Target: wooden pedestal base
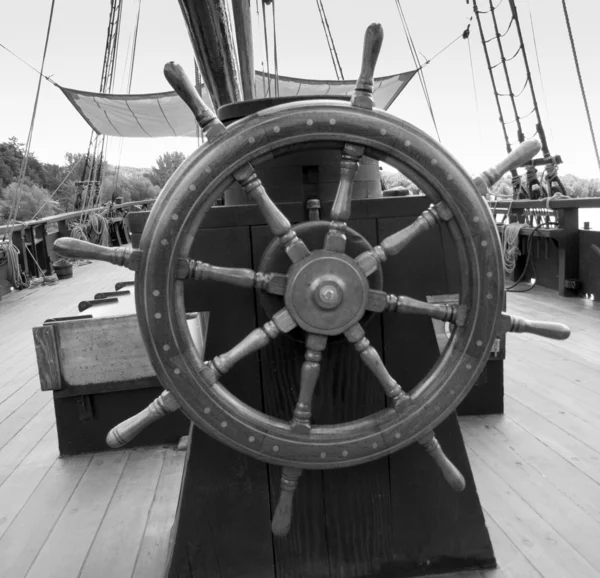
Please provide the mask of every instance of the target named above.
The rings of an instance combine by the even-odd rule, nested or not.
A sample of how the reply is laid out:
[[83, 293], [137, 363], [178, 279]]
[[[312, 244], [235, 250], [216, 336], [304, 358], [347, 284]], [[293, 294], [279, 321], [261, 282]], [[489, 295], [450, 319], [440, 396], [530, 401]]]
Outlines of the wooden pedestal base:
[[420, 447], [412, 446], [386, 459], [355, 468], [333, 471], [305, 471], [295, 497], [295, 515], [289, 535], [284, 538], [272, 537], [269, 521], [278, 490], [279, 469], [246, 457], [209, 438], [196, 428], [192, 428], [168, 574], [168, 578], [238, 578], [252, 576], [271, 578], [308, 576], [312, 578], [386, 576], [398, 578], [495, 566], [495, 559], [457, 422], [453, 414], [436, 431], [439, 441], [467, 479], [465, 492], [456, 493], [449, 489], [433, 462]]

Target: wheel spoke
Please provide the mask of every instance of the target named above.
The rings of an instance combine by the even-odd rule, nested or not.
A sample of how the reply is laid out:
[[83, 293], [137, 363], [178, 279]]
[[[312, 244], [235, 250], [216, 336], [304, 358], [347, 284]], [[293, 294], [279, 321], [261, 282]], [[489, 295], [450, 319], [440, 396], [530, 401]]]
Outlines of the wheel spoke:
[[420, 235], [434, 227], [438, 222], [450, 220], [453, 216], [451, 212], [444, 203], [441, 202], [427, 209], [412, 223], [406, 227], [387, 237], [378, 245], [371, 250], [364, 252], [357, 256], [355, 260], [359, 266], [367, 276], [372, 274], [377, 268], [379, 264], [383, 262], [389, 257], [397, 254]]
[[438, 304], [428, 303], [405, 296], [389, 294], [378, 290], [370, 290], [366, 307], [367, 310], [377, 312], [387, 311], [426, 316], [446, 322], [452, 323], [458, 326], [464, 325], [466, 314], [466, 308], [455, 304]]
[[179, 259], [177, 266], [176, 275], [177, 279], [209, 280], [222, 282], [241, 287], [261, 289], [269, 293], [280, 295], [284, 295], [287, 278], [285, 275], [277, 273], [268, 273], [256, 272], [250, 269], [214, 266], [203, 262], [190, 259]]
[[290, 467], [284, 467], [281, 476], [280, 496], [273, 516], [271, 528], [274, 535], [281, 537], [287, 535], [291, 526], [293, 507], [293, 499], [295, 491], [298, 485], [302, 470]]
[[277, 207], [268, 195], [262, 183], [256, 174], [252, 165], [248, 163], [244, 166], [233, 173], [235, 180], [240, 184], [247, 195], [256, 202], [271, 232], [274, 236], [278, 237], [286, 252], [292, 261], [296, 262], [308, 256], [310, 252], [304, 243], [291, 228], [290, 222]]
[[212, 384], [216, 383], [221, 376], [230, 371], [232, 367], [242, 359], [250, 354], [255, 352], [266, 346], [269, 342], [277, 337], [282, 333], [287, 333], [296, 327], [296, 323], [291, 316], [285, 307], [273, 315], [272, 320], [265, 323], [262, 327], [256, 328], [230, 350], [217, 356], [211, 361], [205, 363], [203, 370], [204, 377]]
[[561, 340], [566, 339], [570, 336], [570, 328], [563, 324], [555, 322], [534, 321], [515, 316], [510, 315], [503, 313], [500, 320], [499, 327], [500, 332], [504, 333], [508, 332], [529, 333], [548, 338]]
[[454, 464], [450, 461], [443, 451], [433, 431], [430, 431], [418, 441], [432, 457], [440, 469], [444, 477], [452, 489], [456, 491], [460, 491], [464, 490], [466, 483], [464, 477]]
[[405, 403], [410, 401], [410, 397], [394, 379], [387, 370], [379, 354], [366, 337], [364, 330], [360, 324], [356, 324], [343, 333], [344, 335], [360, 354], [361, 359], [374, 374], [377, 378], [382, 386], [386, 395], [392, 400], [396, 408]]
[[301, 370], [301, 377], [299, 397], [293, 413], [293, 417], [291, 425], [293, 430], [299, 431], [306, 434], [310, 433], [312, 409], [312, 398], [319, 375], [322, 356], [322, 352], [325, 348], [327, 343], [327, 336], [308, 333], [306, 337], [306, 347], [305, 358]]
[[357, 145], [346, 143], [343, 148], [340, 172], [340, 180], [331, 213], [331, 220], [330, 229], [327, 234], [324, 246], [326, 250], [343, 253], [345, 250], [346, 238], [343, 230], [345, 229], [347, 220], [349, 219], [351, 212], [352, 190], [354, 178], [359, 166], [360, 161], [364, 152], [364, 147]]

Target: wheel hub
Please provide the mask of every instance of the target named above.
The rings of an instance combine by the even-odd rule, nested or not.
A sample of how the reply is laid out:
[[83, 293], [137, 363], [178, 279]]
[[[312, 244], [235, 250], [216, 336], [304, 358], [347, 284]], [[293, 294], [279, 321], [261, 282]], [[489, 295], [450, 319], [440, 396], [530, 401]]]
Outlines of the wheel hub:
[[352, 259], [346, 255], [319, 250], [314, 252], [304, 260], [292, 265], [288, 273], [288, 283], [284, 297], [286, 306], [299, 326], [306, 331], [326, 335], [339, 335], [359, 320], [364, 315], [369, 289], [367, 278]]

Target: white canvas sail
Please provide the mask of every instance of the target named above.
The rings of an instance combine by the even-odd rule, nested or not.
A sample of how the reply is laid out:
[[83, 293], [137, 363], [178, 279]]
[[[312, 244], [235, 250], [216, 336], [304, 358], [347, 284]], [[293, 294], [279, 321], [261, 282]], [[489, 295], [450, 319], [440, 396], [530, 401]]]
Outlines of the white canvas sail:
[[[60, 87], [63, 92], [94, 131], [100, 134], [111, 136], [146, 138], [178, 136], [197, 137], [197, 124], [191, 112], [175, 92], [138, 95], [114, 95], [86, 92]], [[315, 95], [324, 97], [350, 95], [354, 89], [355, 81], [313, 80], [280, 76], [278, 80], [279, 96], [284, 97]], [[374, 100], [377, 108], [387, 109], [414, 75], [416, 70], [375, 79], [374, 92]], [[255, 78], [255, 92], [256, 98], [275, 96], [275, 77], [257, 71]], [[200, 91], [205, 102], [210, 103], [210, 98], [204, 85]]]

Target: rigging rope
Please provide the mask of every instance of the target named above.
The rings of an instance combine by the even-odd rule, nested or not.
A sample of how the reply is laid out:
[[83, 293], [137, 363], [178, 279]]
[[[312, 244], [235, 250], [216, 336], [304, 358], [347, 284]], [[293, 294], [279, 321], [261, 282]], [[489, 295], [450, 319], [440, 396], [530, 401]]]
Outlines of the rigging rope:
[[441, 140], [429, 93], [427, 87], [423, 71], [417, 55], [417, 51], [414, 44], [403, 10], [401, 6], [400, 0], [395, 0], [396, 5], [405, 33], [413, 61], [417, 69], [418, 76], [424, 93], [426, 102], [430, 113], [438, 140], [441, 144]]
[[3, 240], [12, 233], [18, 212], [20, 199], [22, 194], [22, 189], [30, 154], [31, 144], [37, 111], [45, 63], [52, 24], [55, 0], [52, 0], [48, 24], [42, 59], [38, 81], [29, 131], [23, 158], [21, 164], [17, 187], [8, 218], [8, 226], [4, 234]]
[[2, 240], [0, 243], [0, 265], [3, 264], [4, 259], [8, 264], [7, 279], [14, 288], [18, 290], [28, 287], [28, 284], [22, 275], [19, 263], [19, 258], [20, 250], [9, 240]]
[[[547, 102], [546, 95], [541, 68], [534, 25], [531, 7], [529, 0], [528, 1], [529, 15], [534, 47], [541, 89], [544, 106], [547, 120], [549, 120], [550, 116]], [[552, 139], [554, 139], [552, 124], [553, 123], [549, 122], [550, 132]]]
[[505, 226], [502, 237], [503, 261], [504, 269], [507, 274], [512, 273], [515, 269], [518, 258], [521, 254], [519, 247], [519, 239], [520, 231], [526, 226], [524, 223], [516, 222], [512, 222]]
[[276, 96], [279, 97], [279, 81], [278, 58], [278, 48], [276, 30], [276, 14], [275, 9], [276, 3], [274, 0], [272, 3], [272, 11], [273, 33], [274, 59], [275, 88]]
[[40, 75], [46, 80], [58, 88], [59, 86], [51, 77], [52, 75], [48, 76], [44, 75], [37, 69], [15, 53], [7, 47], [4, 44], [0, 43], [0, 47], [8, 52], [28, 67], [39, 75]]
[[477, 121], [480, 144], [483, 148], [483, 138], [481, 126], [481, 119], [477, 92], [475, 78], [474, 69], [471, 46], [470, 41], [470, 36], [468, 31], [470, 26], [470, 23], [469, 26], [465, 32], [465, 37], [467, 41], [471, 71], [473, 90], [475, 102], [476, 109]]
[[333, 64], [337, 80], [344, 80], [344, 76], [338, 54], [336, 49], [335, 42], [331, 33], [325, 9], [321, 0], [316, 0], [316, 2], [324, 32]]
[[[128, 77], [126, 89], [126, 94], [130, 94], [131, 90], [136, 54], [141, 8], [141, 0], [138, 0], [138, 5], [136, 21], [132, 37], [133, 37], [130, 62], [127, 62], [130, 56], [129, 49], [126, 55], [124, 70], [125, 74], [129, 63]], [[116, 192], [118, 184], [120, 173], [123, 145], [123, 139], [121, 136], [119, 143], [119, 150], [116, 171], [114, 182], [115, 192]]]
[[598, 166], [600, 170], [600, 156], [591, 117], [586, 94], [584, 87], [578, 58], [576, 50], [569, 16], [566, 4], [566, 0], [562, 0], [562, 3], [573, 55], [576, 68], [581, 91], [586, 113], [591, 135]]
[[266, 55], [268, 82], [268, 93], [264, 95], [271, 97], [271, 89], [270, 66], [269, 49], [266, 17], [265, 0], [263, 0], [262, 5], [263, 27], [264, 36], [264, 40]]
[[51, 201], [54, 196], [66, 181], [71, 174], [72, 174], [79, 164], [83, 159], [82, 156], [73, 166], [61, 182], [54, 191], [49, 197], [40, 207], [36, 213], [32, 216], [30, 220], [33, 221], [38, 215], [46, 204]]

